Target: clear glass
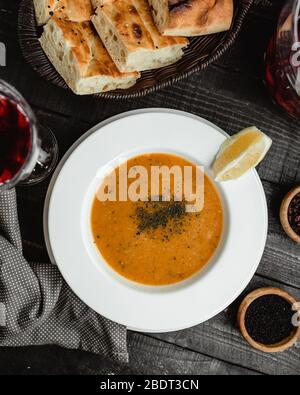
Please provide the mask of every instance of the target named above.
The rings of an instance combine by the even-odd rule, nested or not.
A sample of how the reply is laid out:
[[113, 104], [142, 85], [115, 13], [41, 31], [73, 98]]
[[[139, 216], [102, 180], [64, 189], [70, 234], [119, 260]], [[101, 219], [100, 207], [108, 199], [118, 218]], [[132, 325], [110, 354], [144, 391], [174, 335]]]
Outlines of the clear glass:
[[278, 105], [290, 115], [295, 118], [300, 118], [300, 53], [299, 22], [300, 0], [287, 0], [281, 12], [275, 34], [271, 39], [266, 54], [266, 82], [274, 102]]
[[[0, 182], [0, 191], [6, 190], [14, 187], [19, 184], [26, 185], [32, 185], [42, 181], [51, 173], [57, 163], [58, 157], [58, 147], [56, 139], [54, 135], [50, 129], [38, 124], [37, 120], [32, 110], [29, 105], [20, 93], [13, 87], [4, 81], [0, 79], [0, 98], [1, 102], [0, 123], [0, 141], [2, 144], [0, 151], [6, 155], [8, 150], [13, 149], [21, 144], [18, 140], [19, 135], [18, 120], [18, 115], [24, 116], [23, 121], [24, 130], [29, 131], [29, 133], [26, 137], [26, 146], [28, 150], [18, 169], [11, 177]], [[0, 177], [1, 171], [5, 171], [5, 160], [6, 156], [2, 157], [2, 170], [0, 169]], [[5, 106], [8, 102], [7, 108], [14, 109], [11, 112], [5, 111]], [[9, 147], [5, 147], [6, 141]], [[3, 134], [6, 133], [6, 138]], [[7, 136], [8, 132], [11, 135]]]

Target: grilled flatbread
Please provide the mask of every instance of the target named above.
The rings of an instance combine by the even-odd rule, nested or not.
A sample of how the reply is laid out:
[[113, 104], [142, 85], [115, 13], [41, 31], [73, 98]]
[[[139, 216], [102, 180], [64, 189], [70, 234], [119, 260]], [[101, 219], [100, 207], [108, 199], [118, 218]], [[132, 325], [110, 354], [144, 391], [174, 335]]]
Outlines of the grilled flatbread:
[[180, 59], [183, 55], [183, 48], [188, 45], [188, 40], [181, 37], [165, 37], [160, 34], [157, 29], [152, 18], [149, 3], [145, 0], [93, 0], [99, 5], [91, 19], [104, 44], [120, 71], [127, 72], [136, 70], [140, 71], [158, 68], [174, 63]]
[[161, 34], [171, 36], [197, 36], [211, 34], [229, 30], [232, 22], [234, 9], [233, 0], [148, 0], [157, 27]]
[[78, 95], [93, 94], [119, 89], [126, 89], [134, 85], [136, 81], [140, 76], [139, 72], [122, 73], [118, 70], [101, 41], [90, 22], [73, 22], [62, 19], [55, 14], [44, 27], [44, 32], [40, 40], [42, 46], [49, 59], [68, 85]]
[[93, 10], [91, 0], [33, 0], [38, 25], [43, 25], [48, 22], [48, 21], [55, 12], [59, 17], [75, 22], [80, 22], [89, 21], [91, 17]]

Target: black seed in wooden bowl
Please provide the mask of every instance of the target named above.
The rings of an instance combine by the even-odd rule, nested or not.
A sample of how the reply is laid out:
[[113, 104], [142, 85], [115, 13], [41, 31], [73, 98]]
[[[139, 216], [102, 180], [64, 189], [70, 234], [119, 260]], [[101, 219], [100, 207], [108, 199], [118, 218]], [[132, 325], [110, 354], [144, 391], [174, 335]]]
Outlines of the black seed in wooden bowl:
[[277, 344], [287, 339], [296, 330], [292, 323], [292, 319], [295, 312], [293, 311], [290, 303], [285, 299], [278, 295], [269, 295], [266, 295], [254, 300], [248, 308], [245, 317], [245, 326], [250, 337], [257, 342], [268, 346]]

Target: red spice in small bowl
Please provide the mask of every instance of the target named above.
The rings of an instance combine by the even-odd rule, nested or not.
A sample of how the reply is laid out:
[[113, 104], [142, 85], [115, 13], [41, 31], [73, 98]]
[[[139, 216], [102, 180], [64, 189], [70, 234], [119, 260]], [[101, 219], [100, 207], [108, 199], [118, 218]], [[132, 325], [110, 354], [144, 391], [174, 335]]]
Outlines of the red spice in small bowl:
[[300, 193], [298, 193], [292, 200], [289, 206], [288, 211], [288, 218], [290, 226], [291, 226], [295, 233], [297, 233], [300, 237]]
[[283, 228], [289, 237], [295, 242], [300, 244], [300, 186], [297, 186], [290, 191], [284, 198], [281, 205], [280, 212], [280, 220]]

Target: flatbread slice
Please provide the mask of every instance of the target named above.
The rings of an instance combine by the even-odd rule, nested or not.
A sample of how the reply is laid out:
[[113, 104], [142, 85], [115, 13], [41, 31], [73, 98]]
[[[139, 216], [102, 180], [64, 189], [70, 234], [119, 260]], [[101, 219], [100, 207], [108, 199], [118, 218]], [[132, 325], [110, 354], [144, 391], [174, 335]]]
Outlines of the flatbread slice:
[[152, 14], [158, 29], [163, 35], [174, 36], [198, 36], [216, 33], [226, 31], [230, 29], [232, 22], [234, 10], [233, 0], [148, 0], [151, 8]]
[[98, 7], [92, 17], [92, 21], [98, 33], [111, 56], [120, 71], [127, 72], [136, 70], [141, 71], [163, 67], [174, 63], [180, 59], [184, 54], [183, 50], [188, 44], [188, 40], [181, 37], [164, 37], [158, 31], [153, 20], [148, 2], [145, 0], [97, 0]]
[[33, 0], [36, 16], [37, 22], [39, 26], [46, 24], [51, 17], [55, 12], [59, 17], [75, 22], [80, 22], [89, 21], [93, 12], [93, 8], [90, 0]]
[[126, 89], [134, 85], [140, 76], [139, 72], [122, 73], [118, 70], [101, 41], [90, 22], [73, 22], [62, 19], [55, 14], [44, 27], [44, 32], [40, 40], [42, 47], [55, 68], [64, 79], [68, 85], [75, 93], [80, 95], [101, 93], [117, 89]]

